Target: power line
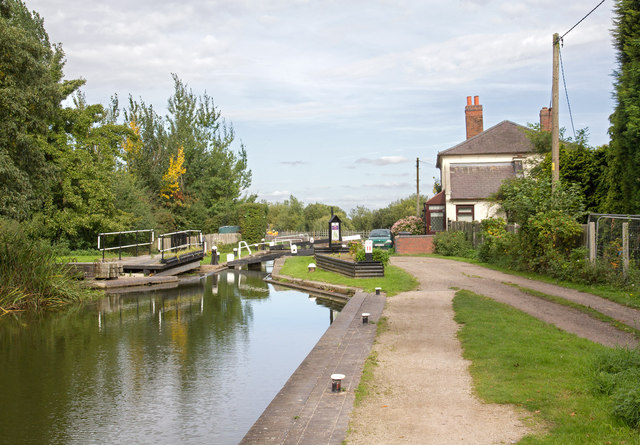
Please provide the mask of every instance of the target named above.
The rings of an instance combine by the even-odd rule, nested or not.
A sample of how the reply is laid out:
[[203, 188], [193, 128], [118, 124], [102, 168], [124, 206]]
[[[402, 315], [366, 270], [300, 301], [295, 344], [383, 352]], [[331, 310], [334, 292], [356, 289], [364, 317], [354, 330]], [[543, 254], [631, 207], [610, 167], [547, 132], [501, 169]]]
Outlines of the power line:
[[568, 90], [567, 88], [565, 75], [562, 58], [561, 51], [559, 51], [560, 66], [561, 68], [562, 75], [564, 88], [568, 107], [573, 134], [575, 139], [576, 136], [574, 124], [571, 107], [569, 99]]
[[559, 36], [559, 40], [561, 40], [570, 32], [582, 22], [600, 6], [604, 3], [605, 0], [603, 0], [597, 5], [579, 21], [565, 33], [560, 37]]

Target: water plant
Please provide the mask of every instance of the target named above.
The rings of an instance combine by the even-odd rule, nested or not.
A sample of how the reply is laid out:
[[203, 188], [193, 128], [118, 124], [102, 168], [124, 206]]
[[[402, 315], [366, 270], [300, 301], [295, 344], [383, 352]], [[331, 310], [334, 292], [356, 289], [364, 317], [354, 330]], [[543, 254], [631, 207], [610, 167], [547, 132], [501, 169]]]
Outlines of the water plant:
[[80, 301], [93, 293], [80, 282], [73, 279], [65, 273], [65, 266], [56, 263], [56, 255], [51, 246], [40, 240], [35, 240], [28, 237], [18, 223], [0, 219], [0, 315], [9, 311], [30, 308], [34, 309], [59, 306], [67, 303]]

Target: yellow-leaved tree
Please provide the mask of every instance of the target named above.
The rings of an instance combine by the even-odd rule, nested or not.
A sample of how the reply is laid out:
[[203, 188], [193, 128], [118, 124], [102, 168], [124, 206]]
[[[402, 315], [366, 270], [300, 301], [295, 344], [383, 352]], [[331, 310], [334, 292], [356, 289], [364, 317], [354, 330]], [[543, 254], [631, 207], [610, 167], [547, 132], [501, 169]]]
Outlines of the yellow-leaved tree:
[[161, 192], [161, 196], [166, 199], [168, 203], [172, 202], [179, 205], [182, 205], [184, 198], [182, 191], [183, 187], [182, 181], [182, 177], [186, 172], [186, 168], [184, 165], [184, 152], [183, 147], [180, 147], [176, 156], [172, 156], [170, 159], [170, 164], [168, 170], [163, 176], [163, 186]]
[[136, 137], [132, 138], [128, 136], [125, 137], [123, 144], [123, 155], [128, 167], [129, 172], [135, 170], [135, 165], [138, 160], [140, 156], [143, 144], [140, 135], [140, 128], [137, 124], [135, 120], [131, 120], [129, 123], [130, 128]]

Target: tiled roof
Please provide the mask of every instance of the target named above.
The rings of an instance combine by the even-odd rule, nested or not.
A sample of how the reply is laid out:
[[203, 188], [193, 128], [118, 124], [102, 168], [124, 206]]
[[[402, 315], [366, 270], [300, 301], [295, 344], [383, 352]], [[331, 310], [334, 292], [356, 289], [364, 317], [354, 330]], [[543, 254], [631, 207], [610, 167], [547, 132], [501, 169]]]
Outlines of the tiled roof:
[[451, 164], [450, 168], [451, 188], [451, 199], [484, 199], [497, 192], [503, 180], [507, 178], [515, 176], [515, 168], [514, 163], [489, 163], [467, 164]]
[[438, 153], [436, 167], [441, 167], [441, 156], [456, 155], [500, 154], [524, 154], [532, 151], [533, 147], [532, 143], [527, 137], [525, 131], [527, 128], [506, 120], [498, 124], [467, 140], [453, 147]]

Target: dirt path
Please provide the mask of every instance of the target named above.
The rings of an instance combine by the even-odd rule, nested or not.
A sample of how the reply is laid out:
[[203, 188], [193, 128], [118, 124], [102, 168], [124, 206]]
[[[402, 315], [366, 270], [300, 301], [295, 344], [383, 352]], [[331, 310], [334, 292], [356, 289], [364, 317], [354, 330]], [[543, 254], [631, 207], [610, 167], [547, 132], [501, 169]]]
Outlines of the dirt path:
[[576, 310], [536, 298], [504, 283], [511, 283], [575, 301], [633, 325], [640, 319], [640, 313], [591, 295], [505, 274], [465, 263], [429, 258], [394, 257], [391, 262], [416, 276], [421, 284], [419, 290], [400, 294], [388, 299], [384, 314], [389, 320], [389, 330], [379, 336], [372, 350], [377, 353], [379, 364], [374, 371], [374, 392], [352, 414], [347, 444], [389, 444], [398, 442], [420, 444], [481, 444], [514, 443], [528, 432], [520, 418], [525, 413], [518, 413], [513, 407], [481, 403], [472, 393], [472, 382], [468, 370], [469, 362], [463, 359], [460, 345], [456, 335], [459, 326], [453, 321], [452, 301], [454, 293], [451, 287], [467, 289], [511, 305], [543, 320], [555, 324], [562, 329], [606, 345], [637, 345], [636, 339]]

